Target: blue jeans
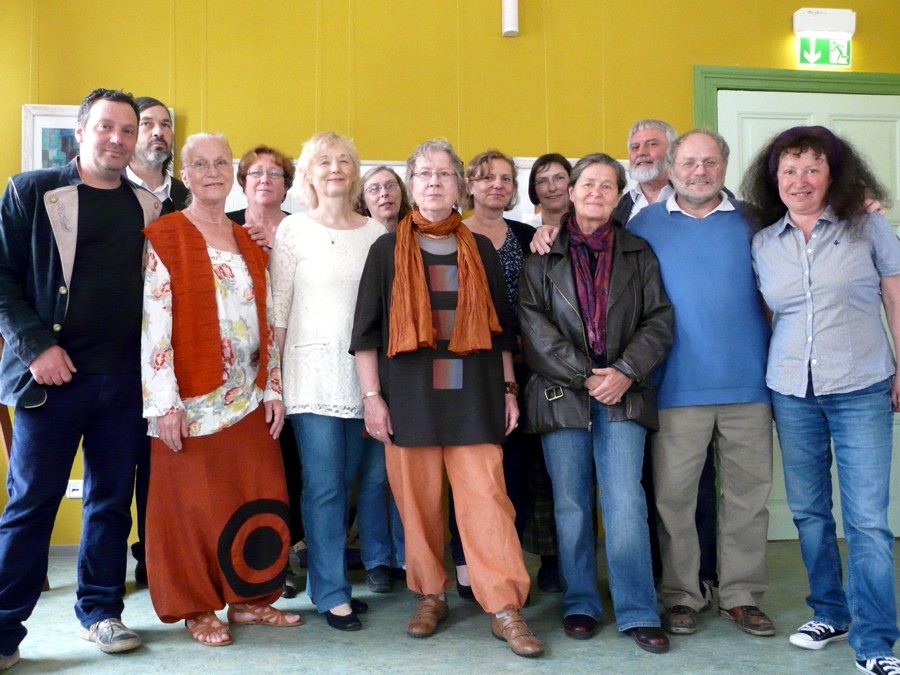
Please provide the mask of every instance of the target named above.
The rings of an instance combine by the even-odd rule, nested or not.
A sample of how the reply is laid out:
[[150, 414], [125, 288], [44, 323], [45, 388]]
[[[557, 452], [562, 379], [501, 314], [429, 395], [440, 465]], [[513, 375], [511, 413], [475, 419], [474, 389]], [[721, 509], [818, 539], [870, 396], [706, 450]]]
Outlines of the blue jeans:
[[646, 500], [640, 483], [646, 430], [633, 421], [608, 422], [606, 405], [591, 400], [592, 429], [560, 429], [542, 435], [545, 461], [553, 486], [554, 509], [559, 547], [559, 565], [564, 594], [563, 615], [584, 614], [599, 620], [602, 610], [597, 584], [597, 553], [592, 521], [595, 485], [599, 483], [603, 524], [606, 534], [606, 553], [609, 583], [618, 629], [624, 631], [634, 627], [660, 626], [652, 574]]
[[345, 548], [350, 491], [356, 475], [360, 471], [360, 483], [358, 517], [362, 554], [365, 566], [390, 565], [390, 540], [385, 492], [387, 482], [383, 445], [372, 438], [362, 438], [363, 420], [339, 418], [308, 413], [290, 415], [300, 454], [303, 487], [301, 505], [308, 555], [307, 593], [319, 612], [323, 613], [351, 600], [351, 588], [345, 576]]
[[12, 654], [27, 634], [23, 624], [36, 606], [47, 571], [50, 539], [60, 502], [64, 496], [79, 442], [83, 439], [84, 472], [81, 539], [78, 553], [75, 615], [83, 627], [122, 614], [128, 538], [131, 528], [131, 505], [135, 484], [136, 457], [149, 442], [146, 423], [142, 416], [140, 374], [88, 375], [74, 373], [71, 383], [47, 388], [48, 399], [41, 407], [16, 409], [7, 485], [10, 498], [0, 520], [0, 644], [0, 654]]
[[[773, 392], [773, 410], [782, 453], [788, 502], [799, 533], [802, 556], [807, 569], [811, 593], [806, 600], [814, 612], [814, 619], [844, 630], [851, 623], [849, 640], [859, 660], [889, 656], [898, 637], [892, 552], [893, 538], [887, 519], [892, 448], [891, 379], [851, 393], [815, 396], [811, 384], [804, 399]], [[832, 509], [832, 444], [836, 462], [845, 536], [849, 548], [846, 593], [842, 587], [842, 570]]]

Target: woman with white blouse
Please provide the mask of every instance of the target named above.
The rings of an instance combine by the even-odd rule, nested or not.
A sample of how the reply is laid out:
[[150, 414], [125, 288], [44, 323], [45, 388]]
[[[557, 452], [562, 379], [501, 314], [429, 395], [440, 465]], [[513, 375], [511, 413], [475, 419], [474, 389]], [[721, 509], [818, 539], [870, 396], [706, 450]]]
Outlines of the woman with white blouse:
[[[271, 266], [277, 342], [282, 349], [284, 403], [300, 448], [303, 482], [301, 505], [308, 551], [307, 594], [332, 627], [341, 630], [358, 630], [363, 626], [356, 615], [366, 610], [366, 603], [351, 599], [351, 589], [345, 574], [344, 552], [350, 487], [358, 471], [363, 485], [382, 484], [381, 496], [387, 481], [383, 445], [363, 435], [363, 395], [348, 348], [359, 281], [370, 246], [386, 229], [378, 222], [355, 213], [352, 208], [360, 189], [359, 160], [351, 140], [331, 132], [322, 132], [305, 143], [298, 162], [297, 184], [310, 211], [285, 218], [277, 231]], [[361, 503], [358, 508], [362, 558], [367, 568], [390, 565], [390, 541], [385, 508], [375, 509]], [[364, 489], [369, 495], [379, 491]]]

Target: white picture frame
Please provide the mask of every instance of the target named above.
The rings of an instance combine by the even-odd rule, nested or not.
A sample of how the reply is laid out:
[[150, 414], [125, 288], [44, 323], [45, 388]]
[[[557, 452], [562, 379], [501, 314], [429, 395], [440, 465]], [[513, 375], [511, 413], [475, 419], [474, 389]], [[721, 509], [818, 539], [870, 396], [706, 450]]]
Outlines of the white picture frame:
[[74, 136], [79, 105], [41, 105], [25, 104], [22, 108], [22, 144], [21, 165], [22, 171], [26, 171], [64, 165], [78, 153], [78, 144]]

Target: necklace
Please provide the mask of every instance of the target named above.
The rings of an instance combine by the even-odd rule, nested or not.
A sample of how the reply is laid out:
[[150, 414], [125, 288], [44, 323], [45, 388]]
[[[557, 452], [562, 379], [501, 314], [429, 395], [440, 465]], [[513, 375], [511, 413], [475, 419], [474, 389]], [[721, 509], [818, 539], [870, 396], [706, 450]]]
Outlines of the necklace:
[[194, 210], [190, 209], [186, 209], [186, 213], [188, 213], [190, 219], [203, 224], [217, 226], [221, 225], [222, 223], [221, 217], [219, 216], [214, 220], [207, 219], [202, 216]]
[[433, 235], [425, 233], [418, 231], [417, 234], [425, 238], [433, 240], [445, 240], [450, 238], [454, 233], [450, 233], [445, 235]]

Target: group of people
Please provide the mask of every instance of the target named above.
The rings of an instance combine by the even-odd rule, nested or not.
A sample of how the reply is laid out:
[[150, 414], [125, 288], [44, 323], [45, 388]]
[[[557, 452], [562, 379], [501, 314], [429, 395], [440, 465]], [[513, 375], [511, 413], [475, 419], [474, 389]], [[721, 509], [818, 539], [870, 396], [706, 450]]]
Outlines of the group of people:
[[[141, 638], [121, 622], [132, 492], [138, 501], [137, 567], [162, 622], [184, 621], [192, 638], [209, 647], [231, 644], [230, 625], [301, 626], [301, 616], [276, 609], [291, 544], [306, 537], [308, 597], [332, 628], [358, 631], [367, 604], [354, 596], [346, 575], [345, 548], [353, 488], [368, 589], [384, 593], [400, 575], [419, 599], [407, 635], [427, 639], [448, 616], [443, 486], [449, 480], [450, 527], [458, 593], [476, 600], [490, 617], [491, 632], [519, 656], [540, 656], [544, 648], [520, 614], [531, 590], [521, 546], [541, 556], [538, 585], [563, 592], [562, 630], [574, 640], [594, 637], [603, 610], [597, 585], [597, 494], [616, 626], [648, 653], [668, 652], [669, 636], [694, 633], [718, 583], [718, 613], [751, 635], [773, 636], [774, 623], [759, 607], [767, 587], [766, 546], [774, 419], [783, 455], [787, 490], [809, 576], [812, 619], [789, 637], [792, 645], [813, 650], [849, 637], [862, 673], [897, 672], [892, 543], [887, 517], [893, 410], [900, 410], [900, 389], [890, 343], [900, 344], [900, 241], [875, 208], [890, 198], [851, 145], [823, 127], [790, 128], [767, 143], [746, 174], [740, 203], [724, 187], [729, 145], [715, 132], [697, 129], [678, 136], [665, 121], [642, 120], [628, 134], [632, 190], [622, 165], [606, 153], [587, 154], [573, 166], [561, 154], [545, 154], [532, 165], [527, 194], [540, 210], [532, 227], [504, 217], [519, 194], [514, 160], [492, 148], [464, 163], [446, 140], [424, 141], [407, 159], [405, 180], [384, 165], [362, 174], [353, 141], [332, 132], [318, 133], [305, 143], [297, 164], [269, 145], [255, 146], [240, 159], [237, 175], [249, 205], [237, 213], [224, 210], [234, 180], [232, 150], [221, 134], [195, 133], [181, 148], [181, 182], [171, 177], [172, 119], [161, 101], [98, 88], [83, 101], [78, 119], [79, 156], [65, 167], [14, 175], [0, 203], [0, 329], [6, 342], [0, 365], [0, 400], [16, 407], [7, 504], [0, 525], [0, 670], [13, 666], [46, 573], [50, 532], [79, 441], [83, 439], [86, 486], [76, 609], [82, 636], [107, 653], [135, 649]], [[831, 500], [831, 457], [836, 461], [850, 564], [844, 587]], [[281, 206], [289, 188], [298, 191], [309, 210], [287, 215]]]

